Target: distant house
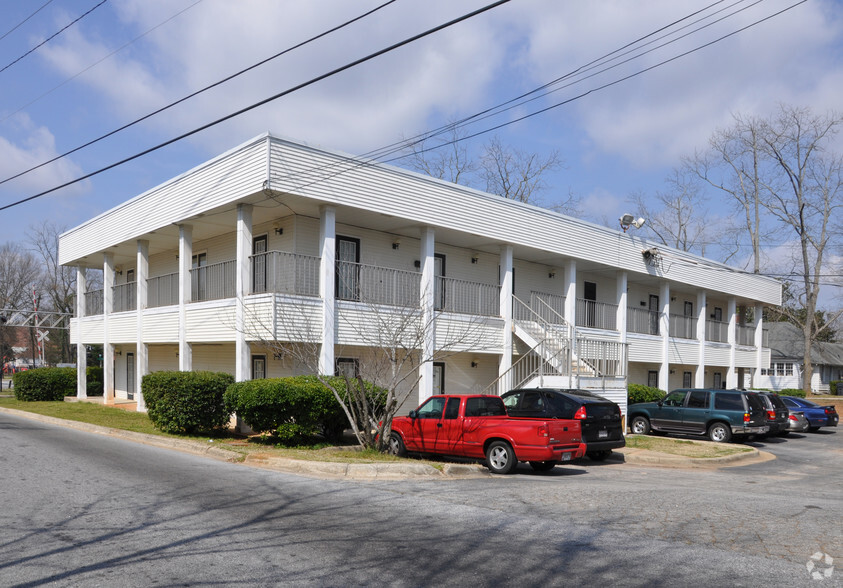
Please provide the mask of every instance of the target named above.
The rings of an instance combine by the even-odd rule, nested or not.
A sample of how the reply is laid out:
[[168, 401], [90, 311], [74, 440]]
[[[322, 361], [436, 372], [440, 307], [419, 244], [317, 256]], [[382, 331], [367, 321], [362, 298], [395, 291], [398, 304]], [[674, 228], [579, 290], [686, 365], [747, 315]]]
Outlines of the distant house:
[[[537, 385], [590, 388], [618, 402], [625, 412], [628, 381], [664, 388], [748, 386], [770, 359], [761, 318], [763, 306], [781, 304], [781, 283], [641, 238], [630, 223], [617, 228], [599, 226], [543, 209], [378, 163], [264, 134], [62, 234], [59, 241], [60, 263], [78, 268], [76, 317], [71, 321], [71, 342], [78, 345], [77, 365], [85, 367], [85, 345], [103, 345], [105, 400], [139, 399], [139, 382], [149, 371], [207, 369], [231, 372], [238, 381], [298, 374], [306, 370], [276, 350], [318, 344], [318, 369], [325, 374], [365, 368], [377, 348], [380, 320], [410, 318], [422, 333], [409, 347], [430, 353], [420, 366], [406, 410], [436, 393], [492, 392]], [[476, 338], [438, 357], [434, 356], [455, 332], [474, 326]], [[86, 289], [85, 268], [103, 269], [104, 289]], [[78, 395], [85, 395], [85, 369], [78, 369]]]
[[[771, 354], [770, 367], [761, 369], [757, 382], [756, 387], [777, 390], [792, 388], [801, 389], [803, 380], [804, 338], [800, 328], [790, 323], [776, 322], [766, 324], [769, 335], [769, 346]], [[811, 353], [813, 368], [811, 383], [812, 392], [818, 394], [827, 394], [830, 390], [830, 381], [843, 379], [843, 344], [835, 343], [817, 342], [812, 345]]]

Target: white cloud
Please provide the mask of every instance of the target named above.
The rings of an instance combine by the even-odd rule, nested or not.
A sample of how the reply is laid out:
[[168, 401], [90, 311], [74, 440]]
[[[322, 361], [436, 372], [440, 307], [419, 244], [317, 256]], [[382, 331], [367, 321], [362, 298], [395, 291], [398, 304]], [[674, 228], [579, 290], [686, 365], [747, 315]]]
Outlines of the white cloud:
[[[8, 120], [5, 126], [6, 132], [0, 139], [0, 179], [5, 179], [22, 171], [41, 164], [57, 156], [55, 137], [46, 127], [35, 125], [26, 114], [18, 114]], [[0, 194], [13, 196], [22, 192], [40, 191], [71, 180], [81, 175], [79, 167], [68, 159], [62, 159], [0, 187]], [[84, 188], [78, 187], [73, 190], [77, 193]], [[9, 136], [19, 137], [11, 140]]]

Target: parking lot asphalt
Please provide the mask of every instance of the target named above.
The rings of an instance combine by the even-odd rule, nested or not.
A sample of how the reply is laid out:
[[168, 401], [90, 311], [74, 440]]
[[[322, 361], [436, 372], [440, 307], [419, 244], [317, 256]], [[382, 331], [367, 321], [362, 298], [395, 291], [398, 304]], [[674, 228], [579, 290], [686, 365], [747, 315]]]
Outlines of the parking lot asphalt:
[[[229, 462], [240, 462], [244, 465], [309, 476], [320, 477], [363, 479], [452, 478], [487, 477], [492, 475], [486, 467], [477, 463], [442, 463], [441, 468], [422, 463], [373, 463], [367, 464], [312, 461], [278, 457], [266, 453], [244, 454], [219, 446], [212, 441], [204, 442], [166, 437], [128, 431], [51, 417], [4, 407], [0, 407], [0, 412], [50, 424], [153, 446], [205, 456]], [[627, 447], [616, 451], [607, 459], [628, 464], [676, 468], [715, 468], [747, 465], [775, 459], [772, 454], [750, 447], [750, 451], [721, 457], [703, 458], [692, 458]], [[691, 441], [709, 444], [709, 441]]]

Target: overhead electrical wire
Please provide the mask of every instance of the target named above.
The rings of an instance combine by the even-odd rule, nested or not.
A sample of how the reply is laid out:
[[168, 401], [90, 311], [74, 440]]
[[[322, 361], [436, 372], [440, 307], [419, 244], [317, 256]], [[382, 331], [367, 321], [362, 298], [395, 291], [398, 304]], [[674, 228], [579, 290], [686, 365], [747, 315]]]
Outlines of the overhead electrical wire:
[[[73, 80], [89, 71], [90, 70], [141, 39], [194, 7], [204, 0], [195, 0], [193, 3], [180, 10], [163, 21], [123, 44], [106, 55], [78, 72], [67, 78], [58, 84], [15, 110], [0, 118], [0, 122], [4, 121], [36, 103]], [[31, 168], [27, 172], [38, 168]]]
[[0, 36], [0, 41], [1, 41], [40, 12], [44, 8], [50, 4], [54, 0], [48, 0], [38, 8], [32, 13], [23, 20], [9, 30], [5, 33]]
[[[466, 125], [469, 121], [476, 122], [502, 113], [589, 78], [583, 78], [571, 83], [543, 93], [538, 93], [580, 73], [587, 72], [601, 64], [619, 58], [608, 59], [616, 54], [627, 55], [623, 51], [682, 22], [698, 15], [727, 0], [718, 0], [705, 7], [670, 23], [568, 73], [512, 99], [458, 121], [388, 146], [361, 156], [366, 157], [378, 158], [377, 151], [388, 151], [396, 145], [402, 145], [401, 150], [408, 148], [406, 141], [413, 141], [412, 146], [458, 126]], [[365, 17], [385, 7], [396, 0], [391, 0], [356, 18], [254, 64], [234, 74], [216, 82], [120, 127], [41, 163], [19, 172], [0, 181], [1, 185], [34, 171], [105, 139], [187, 100], [205, 91], [229, 81], [276, 58]], [[715, 15], [745, 1], [739, 0], [714, 13]], [[707, 15], [679, 29], [681, 30], [714, 15]], [[687, 36], [687, 34], [655, 48], [660, 48]], [[596, 73], [602, 73], [621, 64], [618, 64]], [[657, 41], [669, 35], [664, 35], [649, 43]], [[532, 95], [537, 95], [529, 100], [522, 100]], [[752, 6], [765, 0], [757, 0]]]
[[[425, 135], [423, 139], [413, 141], [396, 143], [394, 147], [383, 150], [375, 150], [359, 157], [370, 159], [363, 161], [355, 160], [346, 168], [329, 175], [323, 175], [309, 182], [297, 184], [295, 188], [303, 188], [354, 169], [379, 163], [390, 163], [410, 156], [435, 150], [480, 136], [547, 112], [633, 78], [715, 44], [784, 13], [808, 1], [801, 0], [792, 5], [711, 41], [620, 78], [590, 89], [577, 95], [540, 109], [482, 130], [409, 153], [391, 156], [441, 133]], [[339, 167], [343, 164], [328, 164], [299, 172], [300, 177], [308, 173], [314, 174], [331, 167]], [[446, 131], [466, 125], [446, 125], [442, 128]], [[470, 120], [473, 116], [462, 120]], [[374, 152], [375, 156], [369, 157]]]
[[388, 0], [388, 1], [362, 14], [292, 46], [237, 72], [189, 94], [109, 132], [45, 161], [6, 178], [0, 181], [1, 185], [34, 171], [79, 151], [114, 135], [211, 89], [221, 85], [241, 75], [269, 62], [348, 26], [392, 4], [398, 0]]
[[101, 0], [100, 2], [55, 33], [50, 36], [40, 43], [36, 45], [19, 57], [0, 69], [0, 73], [1, 73], [14, 65], [41, 47], [84, 18], [109, 0]]
[[[259, 102], [170, 140], [120, 161], [60, 185], [31, 196], [0, 207], [0, 211], [19, 205], [94, 176], [140, 157], [234, 117], [344, 70], [440, 29], [457, 23], [451, 22], [351, 63]], [[807, 1], [801, 0], [781, 10], [695, 48], [633, 73], [589, 90], [573, 97], [517, 118], [454, 140], [444, 142], [419, 152], [429, 151], [482, 135], [548, 111], [582, 98], [592, 93], [615, 85], [712, 45], [786, 12]], [[407, 154], [389, 159], [384, 159], [390, 155], [406, 149], [409, 143], [401, 142], [386, 150], [376, 150], [370, 153], [378, 153], [378, 161], [356, 161], [351, 165], [329, 176], [322, 176], [300, 186], [307, 186], [359, 167], [373, 165], [379, 162], [390, 162], [409, 156]], [[335, 163], [305, 171], [299, 175], [318, 173], [322, 169], [336, 165]], [[499, 2], [479, 10], [484, 11], [503, 3]], [[422, 134], [417, 137], [431, 138], [434, 134]], [[440, 128], [446, 131], [455, 125], [446, 125]], [[468, 18], [476, 13], [471, 13], [461, 19]], [[494, 107], [483, 112], [487, 112], [498, 107]], [[463, 120], [471, 120], [473, 116]]]
[[507, 3], [512, 0], [497, 0], [497, 1], [391, 45], [292, 87], [253, 104], [152, 147], [104, 167], [39, 193], [0, 207], [0, 211], [25, 203], [95, 176], [136, 159], [231, 119], [294, 92], [304, 88], [380, 56], [474, 17]]

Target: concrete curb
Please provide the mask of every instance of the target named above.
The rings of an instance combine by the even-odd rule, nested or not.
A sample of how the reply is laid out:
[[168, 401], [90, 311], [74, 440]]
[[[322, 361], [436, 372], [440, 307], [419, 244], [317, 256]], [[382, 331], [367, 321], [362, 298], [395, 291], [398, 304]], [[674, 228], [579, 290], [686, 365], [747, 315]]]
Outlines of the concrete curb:
[[[749, 451], [723, 456], [707, 458], [693, 458], [634, 448], [626, 447], [615, 451], [621, 454], [625, 463], [643, 465], [654, 465], [666, 467], [701, 468], [711, 468], [728, 467], [740, 465], [746, 465], [775, 459], [775, 455], [752, 448], [747, 448]], [[726, 447], [732, 447], [727, 444], [716, 444]]]
[[[248, 466], [309, 476], [369, 480], [429, 479], [486, 478], [493, 476], [487, 468], [479, 464], [465, 464], [443, 463], [441, 469], [427, 464], [415, 463], [382, 463], [362, 464], [310, 461], [276, 457], [267, 454], [255, 453], [246, 455], [214, 445], [212, 441], [207, 443], [158, 436], [57, 418], [0, 406], [0, 412], [41, 422], [135, 442], [166, 449], [171, 449], [233, 463], [242, 463]], [[609, 459], [629, 464], [681, 468], [713, 468], [746, 465], [775, 459], [774, 455], [753, 448], [749, 451], [727, 456], [708, 458], [691, 458], [627, 447], [614, 451], [617, 456]]]
[[0, 412], [31, 420], [158, 447], [209, 457], [224, 461], [290, 473], [320, 477], [363, 479], [454, 478], [491, 477], [487, 468], [476, 464], [443, 464], [442, 470], [426, 464], [402, 463], [381, 463], [363, 464], [309, 461], [276, 457], [258, 453], [246, 455], [207, 443], [197, 441], [177, 439], [129, 431], [47, 416], [0, 406]]

